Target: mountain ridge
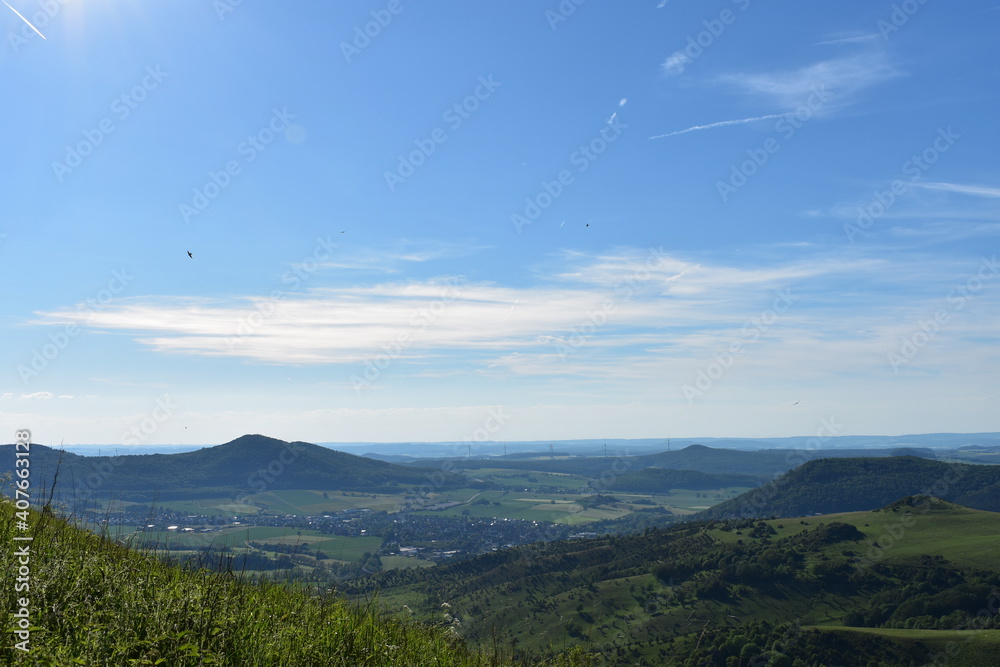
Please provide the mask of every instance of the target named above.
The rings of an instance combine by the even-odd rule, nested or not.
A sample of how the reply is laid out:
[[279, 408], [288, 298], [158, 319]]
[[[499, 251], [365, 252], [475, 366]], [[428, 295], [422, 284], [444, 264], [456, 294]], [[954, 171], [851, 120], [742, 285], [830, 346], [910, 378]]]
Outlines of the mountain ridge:
[[[462, 482], [462, 476], [428, 469], [401, 466], [330, 449], [307, 442], [289, 442], [258, 434], [247, 434], [225, 443], [189, 452], [166, 454], [133, 454], [85, 457], [37, 444], [31, 449], [34, 486], [50, 489], [57, 470], [56, 497], [73, 500], [111, 492], [119, 498], [130, 499], [238, 496], [278, 489], [367, 490], [390, 487], [427, 485], [432, 482], [441, 489]], [[0, 456], [13, 457], [13, 445], [0, 446]]]

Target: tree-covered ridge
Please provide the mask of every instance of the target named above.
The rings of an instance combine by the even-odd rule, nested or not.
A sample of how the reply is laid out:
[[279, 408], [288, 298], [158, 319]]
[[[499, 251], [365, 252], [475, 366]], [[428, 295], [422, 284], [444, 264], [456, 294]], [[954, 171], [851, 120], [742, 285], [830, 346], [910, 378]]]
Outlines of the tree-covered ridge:
[[788, 517], [870, 510], [884, 506], [902, 497], [922, 494], [931, 495], [972, 508], [990, 511], [1000, 511], [1000, 466], [943, 462], [908, 456], [876, 458], [820, 459], [807, 462], [777, 479], [702, 512], [699, 516], [706, 519], [740, 517]]

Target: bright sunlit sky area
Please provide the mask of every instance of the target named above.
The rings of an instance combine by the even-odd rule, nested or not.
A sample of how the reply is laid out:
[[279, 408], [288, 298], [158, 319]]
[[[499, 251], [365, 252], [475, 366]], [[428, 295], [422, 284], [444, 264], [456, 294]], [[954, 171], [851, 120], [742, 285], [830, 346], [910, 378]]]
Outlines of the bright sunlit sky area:
[[421, 2], [9, 0], [0, 10], [0, 78], [5, 93], [0, 261], [2, 280], [0, 415], [9, 435], [25, 427], [43, 444], [149, 444], [220, 444], [248, 432], [311, 442], [503, 440], [814, 435], [834, 422], [837, 435], [999, 431], [1000, 169], [1000, 5], [996, 0], [955, 2], [690, 0]]

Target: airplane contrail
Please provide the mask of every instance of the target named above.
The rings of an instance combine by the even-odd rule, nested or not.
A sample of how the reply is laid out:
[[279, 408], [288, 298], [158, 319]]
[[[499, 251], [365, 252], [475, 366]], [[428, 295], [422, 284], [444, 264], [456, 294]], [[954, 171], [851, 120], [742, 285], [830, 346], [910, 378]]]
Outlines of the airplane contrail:
[[9, 8], [19, 17], [41, 37], [47, 41], [47, 38], [29, 21], [15, 9], [4, 0], [2, 0], [5, 5]]
[[650, 139], [656, 139], [670, 137], [690, 132], [719, 127], [733, 125], [742, 124], [782, 117], [784, 114], [770, 114], [757, 117], [722, 121], [705, 125], [698, 125], [690, 127], [686, 129], [665, 134], [648, 137]]
[[519, 299], [516, 299], [510, 310], [505, 317], [503, 321], [505, 322], [506, 320], [512, 312], [518, 303]]

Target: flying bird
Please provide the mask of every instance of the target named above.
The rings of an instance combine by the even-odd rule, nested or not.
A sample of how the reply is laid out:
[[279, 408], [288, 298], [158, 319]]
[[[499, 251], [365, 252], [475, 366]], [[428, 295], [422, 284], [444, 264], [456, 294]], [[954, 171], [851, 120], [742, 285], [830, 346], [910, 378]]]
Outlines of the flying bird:
[[193, 253], [192, 255], [191, 251], [187, 251], [189, 258], [193, 258]]
[[796, 401], [796, 402], [791, 405], [793, 406], [798, 405], [800, 402], [801, 401]]

